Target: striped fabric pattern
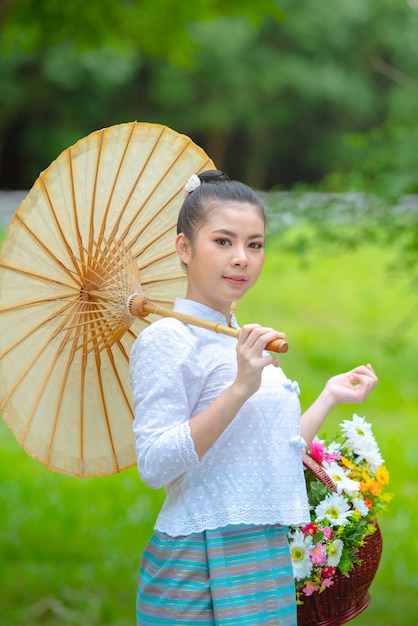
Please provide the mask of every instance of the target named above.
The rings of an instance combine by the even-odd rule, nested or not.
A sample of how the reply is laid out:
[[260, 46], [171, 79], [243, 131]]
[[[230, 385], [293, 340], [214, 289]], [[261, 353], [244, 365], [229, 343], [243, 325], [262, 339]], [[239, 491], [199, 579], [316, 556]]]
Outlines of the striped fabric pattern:
[[293, 626], [297, 624], [294, 581], [285, 527], [242, 526], [238, 525], [179, 537], [172, 537], [155, 531], [142, 556], [137, 601], [137, 626], [167, 625], [244, 626], [268, 625]]

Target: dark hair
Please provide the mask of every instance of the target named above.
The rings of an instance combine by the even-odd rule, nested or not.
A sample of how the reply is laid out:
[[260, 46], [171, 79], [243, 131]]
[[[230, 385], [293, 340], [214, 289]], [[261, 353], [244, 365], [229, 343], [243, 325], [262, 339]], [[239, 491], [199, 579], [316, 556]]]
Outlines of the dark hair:
[[252, 204], [259, 210], [265, 225], [266, 219], [264, 205], [255, 192], [249, 187], [241, 182], [232, 180], [223, 172], [219, 170], [207, 170], [197, 175], [201, 182], [200, 186], [188, 193], [180, 210], [177, 225], [177, 233], [183, 233], [188, 240], [192, 241], [198, 228], [203, 225], [208, 218], [210, 211], [210, 203], [215, 202], [227, 202], [231, 201]]

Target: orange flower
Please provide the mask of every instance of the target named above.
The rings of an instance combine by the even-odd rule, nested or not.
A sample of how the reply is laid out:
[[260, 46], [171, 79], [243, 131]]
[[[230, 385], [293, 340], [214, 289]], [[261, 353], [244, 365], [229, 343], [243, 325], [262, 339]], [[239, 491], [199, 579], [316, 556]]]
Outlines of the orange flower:
[[376, 481], [374, 481], [370, 483], [369, 487], [369, 491], [372, 495], [377, 496], [382, 492], [383, 488], [383, 486]]
[[370, 491], [370, 481], [361, 481], [360, 484], [360, 491], [361, 493], [365, 493]]

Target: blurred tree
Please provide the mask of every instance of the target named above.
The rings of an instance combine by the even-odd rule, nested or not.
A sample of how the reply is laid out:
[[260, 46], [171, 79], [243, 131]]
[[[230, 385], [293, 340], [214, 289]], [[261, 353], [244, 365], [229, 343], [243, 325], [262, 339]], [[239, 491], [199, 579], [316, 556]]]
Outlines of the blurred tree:
[[418, 0], [410, 0], [404, 2], [389, 0], [382, 7], [387, 16], [383, 24], [378, 20], [370, 23], [370, 41], [375, 41], [370, 59], [370, 67], [382, 85], [380, 108], [381, 112], [374, 124], [364, 132], [347, 133], [343, 140], [345, 148], [344, 157], [338, 162], [322, 184], [324, 188], [332, 191], [353, 189], [377, 192], [389, 198], [396, 198], [403, 194], [418, 194], [418, 159], [416, 146], [418, 138]]
[[[260, 188], [291, 187], [299, 183], [316, 183], [331, 172], [338, 172], [326, 180], [331, 189], [347, 187], [367, 173], [372, 184], [378, 185], [389, 174], [397, 177], [399, 191], [413, 190], [415, 151], [412, 136], [417, 128], [415, 87], [418, 52], [418, 14], [414, 0], [332, 0], [293, 2], [268, 0], [255, 4], [250, 0], [234, 0], [226, 4], [216, 0], [197, 0], [194, 4], [164, 0], [92, 0], [87, 4], [78, 0], [14, 0], [0, 30], [0, 139], [1, 187], [28, 187], [37, 175], [64, 148], [96, 128], [133, 119], [161, 122], [189, 135], [207, 150], [218, 166]], [[398, 149], [400, 154], [395, 168], [391, 163]]]
[[[179, 66], [186, 68], [194, 66], [198, 41], [190, 34], [190, 23], [211, 19], [219, 15], [233, 16], [238, 14], [245, 19], [249, 30], [260, 27], [263, 16], [268, 15], [273, 19], [279, 19], [282, 13], [274, 0], [260, 0], [256, 7], [251, 0], [232, 0], [226, 4], [218, 0], [197, 0], [193, 3], [164, 0], [91, 0], [87, 3], [82, 0], [5, 0], [0, 15], [0, 187], [27, 187], [38, 173], [63, 149], [85, 134], [99, 127], [130, 119], [149, 119], [141, 111], [147, 100], [148, 69], [144, 60], [155, 58], [163, 59], [172, 67]], [[129, 102], [138, 98], [140, 107], [131, 107]]]
[[95, 49], [105, 45], [116, 48], [125, 48], [128, 42], [146, 55], [164, 57], [175, 64], [188, 65], [192, 62], [191, 53], [195, 44], [188, 31], [188, 26], [191, 22], [208, 20], [220, 15], [231, 16], [237, 15], [242, 16], [253, 25], [259, 24], [262, 16], [269, 15], [277, 19], [283, 14], [274, 0], [258, 0], [256, 8], [251, 0], [229, 0], [227, 4], [219, 0], [196, 0], [192, 3], [167, 0], [92, 0], [87, 3], [83, 0], [64, 1], [60, 0], [3, 0], [4, 4], [0, 16], [0, 23], [4, 37], [11, 44], [18, 44], [26, 50], [35, 50], [67, 40], [72, 42], [78, 49]]
[[[410, 77], [416, 76], [418, 52], [418, 13], [401, 0], [350, 0], [324, 0], [320, 3], [310, 0], [295, 5], [291, 0], [282, 0], [281, 7], [286, 11], [284, 20], [276, 23], [266, 19], [260, 32], [249, 31], [244, 21], [220, 19], [193, 25], [193, 33], [199, 44], [196, 53], [196, 66], [187, 72], [160, 62], [151, 64], [148, 98], [157, 111], [174, 126], [184, 126], [186, 106], [188, 126], [218, 164], [232, 174], [260, 188], [291, 187], [298, 183], [320, 182], [329, 172], [356, 173], [359, 153], [353, 151], [353, 142], [365, 144], [364, 164], [382, 173], [372, 181], [377, 185], [386, 176], [396, 149], [401, 151], [397, 167], [392, 170], [398, 177], [398, 190], [404, 192], [413, 188], [407, 186], [407, 170], [414, 177], [416, 163], [412, 137], [409, 151], [383, 124], [393, 114], [398, 121], [406, 120], [402, 127], [417, 128], [414, 82]], [[375, 129], [383, 148], [379, 156], [364, 135], [369, 129]], [[333, 186], [334, 190], [350, 187], [341, 179]]]

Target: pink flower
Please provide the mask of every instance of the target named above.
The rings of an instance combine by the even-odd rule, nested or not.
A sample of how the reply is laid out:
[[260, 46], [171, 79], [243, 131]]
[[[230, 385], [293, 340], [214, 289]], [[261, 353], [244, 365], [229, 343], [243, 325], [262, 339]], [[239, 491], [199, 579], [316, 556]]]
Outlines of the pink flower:
[[322, 529], [322, 531], [326, 539], [329, 540], [333, 537], [334, 533], [334, 531], [328, 526], [327, 526]]
[[326, 449], [324, 443], [318, 440], [319, 439], [314, 439], [311, 444], [309, 449], [311, 457], [320, 464], [324, 461], [329, 462], [333, 460], [340, 460], [341, 456], [337, 454], [330, 454], [326, 453]]
[[330, 578], [324, 578], [321, 583], [321, 590], [323, 590], [333, 585], [334, 583], [334, 581]]
[[318, 543], [309, 553], [311, 557], [313, 566], [317, 565], [321, 566], [325, 565], [327, 559], [326, 552], [326, 548], [322, 544]]
[[317, 533], [317, 524], [314, 522], [313, 522], [302, 527], [302, 531], [303, 533], [308, 535], [313, 536]]
[[309, 596], [313, 595], [313, 593], [319, 589], [318, 585], [316, 585], [311, 581], [310, 581], [303, 587], [302, 591], [306, 594], [304, 595]]

